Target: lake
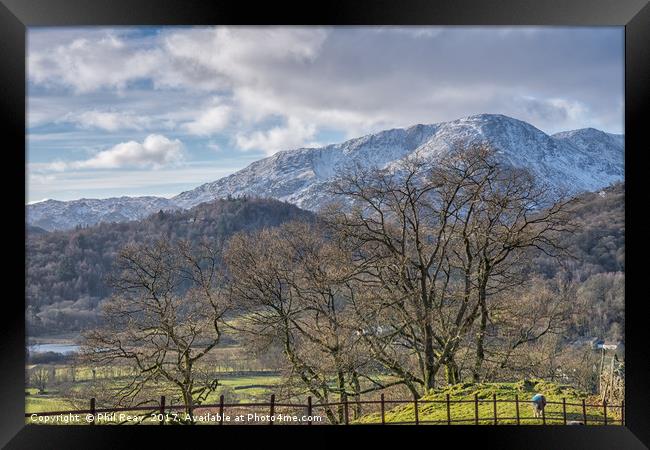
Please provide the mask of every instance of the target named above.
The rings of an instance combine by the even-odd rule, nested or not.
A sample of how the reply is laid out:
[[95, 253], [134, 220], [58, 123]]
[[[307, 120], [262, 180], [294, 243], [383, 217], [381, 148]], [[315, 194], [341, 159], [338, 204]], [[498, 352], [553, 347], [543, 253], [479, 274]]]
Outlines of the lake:
[[33, 353], [37, 353], [52, 352], [63, 354], [69, 354], [77, 352], [79, 348], [79, 345], [73, 344], [65, 344], [47, 343], [42, 344], [35, 344], [29, 345], [29, 351]]

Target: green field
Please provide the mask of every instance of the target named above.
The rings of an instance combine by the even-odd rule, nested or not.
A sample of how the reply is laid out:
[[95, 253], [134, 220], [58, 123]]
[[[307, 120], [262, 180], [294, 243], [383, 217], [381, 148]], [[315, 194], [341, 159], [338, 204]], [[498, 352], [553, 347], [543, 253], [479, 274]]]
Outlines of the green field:
[[[525, 425], [542, 424], [542, 419], [534, 418], [530, 400], [535, 393], [543, 393], [548, 402], [562, 402], [563, 397], [568, 404], [581, 405], [583, 398], [587, 404], [601, 404], [599, 399], [578, 391], [572, 387], [543, 381], [535, 381], [528, 385], [523, 382], [513, 383], [487, 383], [479, 384], [463, 383], [447, 387], [420, 399], [418, 406], [419, 422], [435, 421], [446, 425], [448, 417], [446, 399], [448, 393], [451, 401], [463, 399], [463, 403], [450, 403], [450, 415], [452, 420], [463, 420], [455, 424], [467, 424], [471, 425], [475, 423], [475, 393], [479, 397], [479, 424], [494, 424], [494, 413], [493, 394], [497, 399], [497, 424], [506, 425], [516, 424], [516, 404], [503, 402], [498, 400], [514, 400], [517, 394], [519, 398], [520, 424]], [[390, 423], [413, 423], [415, 419], [415, 408], [413, 403], [392, 407], [392, 403], [386, 405], [385, 422]], [[545, 411], [546, 424], [563, 424], [563, 405], [547, 404]], [[601, 424], [604, 417], [603, 407], [590, 407], [586, 408], [588, 425]], [[566, 406], [567, 421], [583, 421], [582, 406]], [[361, 424], [381, 423], [381, 413], [371, 413], [353, 422]], [[609, 407], [607, 412], [608, 423], [620, 425], [620, 408]], [[427, 401], [438, 401], [435, 403], [422, 403]]]
[[[443, 388], [418, 400], [418, 417], [420, 424], [437, 422], [445, 425], [448, 419], [446, 399], [448, 394], [451, 401], [449, 411], [452, 420], [459, 424], [475, 424], [475, 394], [479, 400], [479, 424], [494, 424], [494, 394], [497, 400], [497, 424], [516, 424], [516, 404], [503, 400], [514, 400], [518, 395], [520, 421], [521, 425], [542, 424], [542, 419], [534, 418], [530, 400], [535, 393], [543, 393], [549, 402], [560, 402], [560, 404], [548, 404], [545, 411], [546, 424], [563, 424], [562, 399], [566, 400], [567, 421], [583, 421], [582, 400], [588, 405], [601, 403], [598, 398], [579, 391], [572, 387], [539, 380], [511, 383], [484, 383], [480, 384], [462, 383]], [[75, 382], [71, 382], [65, 366], [57, 369], [56, 381], [49, 384], [45, 392], [40, 395], [35, 387], [26, 389], [25, 413], [33, 413], [84, 409], [89, 408], [88, 387], [92, 386], [92, 370], [87, 367], [76, 367]], [[219, 375], [219, 386], [202, 404], [218, 404], [220, 395], [224, 393], [227, 403], [268, 402], [272, 393], [277, 393], [283, 380], [276, 372], [262, 373], [258, 372], [242, 373], [227, 372]], [[396, 397], [410, 402], [405, 404], [385, 403], [385, 423], [415, 423], [414, 403], [406, 396]], [[123, 367], [106, 367], [96, 371], [96, 377], [107, 383], [109, 390], [117, 390], [131, 379], [129, 371]], [[378, 405], [364, 405], [361, 418], [351, 419], [352, 423], [363, 424], [382, 423]], [[596, 407], [586, 406], [587, 424], [602, 424], [604, 413], [602, 406]], [[621, 424], [620, 404], [607, 408], [608, 423]], [[165, 392], [169, 386], [161, 382], [159, 392]], [[386, 400], [395, 398], [387, 392]], [[77, 397], [75, 402], [68, 397]], [[68, 388], [62, 389], [65, 384]]]
[[[226, 374], [219, 379], [219, 387], [206, 400], [203, 404], [218, 403], [220, 395], [225, 389], [229, 390], [230, 402], [239, 403], [254, 401], [268, 401], [276, 386], [281, 382], [281, 378], [273, 372], [268, 375], [240, 376], [231, 376]], [[25, 393], [25, 412], [30, 413], [73, 410], [78, 409], [71, 400], [63, 396], [56, 382], [46, 389], [45, 393], [39, 394], [37, 388], [26, 388]], [[85, 385], [89, 384], [92, 379], [91, 370], [87, 368], [79, 368], [77, 374], [77, 381], [73, 384], [72, 393], [77, 392]], [[112, 372], [118, 374], [115, 378], [110, 378], [109, 382], [116, 390], [127, 381], [128, 375], [121, 373], [119, 368]], [[83, 404], [90, 399], [79, 399]]]
[[33, 388], [30, 388], [25, 391], [30, 394], [26, 396], [25, 412], [28, 413], [70, 410], [74, 408], [70, 401], [60, 396], [56, 391], [51, 393], [40, 395], [37, 394], [37, 389]]

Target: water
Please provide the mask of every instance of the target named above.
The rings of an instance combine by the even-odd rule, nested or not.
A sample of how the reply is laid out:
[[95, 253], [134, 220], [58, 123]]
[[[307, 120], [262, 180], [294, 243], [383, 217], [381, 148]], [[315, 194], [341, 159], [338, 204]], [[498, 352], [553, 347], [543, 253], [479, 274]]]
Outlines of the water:
[[69, 354], [77, 352], [79, 348], [79, 345], [73, 344], [49, 344], [34, 344], [29, 346], [29, 351], [32, 353], [53, 352], [63, 354]]

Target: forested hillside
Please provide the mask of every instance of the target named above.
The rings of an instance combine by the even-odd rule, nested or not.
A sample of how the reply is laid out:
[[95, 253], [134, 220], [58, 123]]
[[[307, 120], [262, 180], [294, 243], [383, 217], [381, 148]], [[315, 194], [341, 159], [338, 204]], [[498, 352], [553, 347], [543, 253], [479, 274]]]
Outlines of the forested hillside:
[[33, 227], [28, 228], [26, 245], [27, 267], [26, 293], [28, 306], [26, 312], [30, 336], [78, 330], [95, 322], [98, 303], [111, 293], [104, 280], [106, 275], [111, 272], [116, 254], [126, 244], [151, 242], [161, 238], [168, 240], [185, 239], [195, 242], [205, 238], [218, 242], [222, 241], [239, 231], [273, 227], [290, 220], [311, 218], [313, 215], [290, 204], [274, 200], [237, 198], [221, 200], [205, 203], [189, 210], [156, 213], [143, 220], [119, 223], [105, 223], [95, 226], [67, 231], [43, 232], [32, 232]]
[[543, 256], [536, 258], [531, 266], [531, 271], [536, 272], [547, 278], [555, 277], [562, 271], [567, 271], [573, 283], [576, 306], [571, 331], [574, 336], [593, 337], [615, 341], [624, 340], [625, 270], [625, 187], [622, 182], [598, 192], [582, 194], [572, 208], [572, 215], [576, 230], [564, 237], [564, 243], [573, 257], [563, 261], [561, 266], [554, 259]]
[[562, 267], [558, 265], [556, 260], [541, 256], [537, 258], [531, 269], [543, 274], [547, 277], [554, 277], [562, 268], [570, 271], [576, 280], [583, 281], [595, 274], [606, 272], [624, 272], [625, 248], [624, 244], [625, 230], [625, 207], [624, 184], [618, 183], [603, 190], [578, 196], [575, 203], [571, 209], [575, 230], [563, 238], [563, 243], [569, 250], [573, 258], [568, 259]]
[[[206, 238], [218, 241], [226, 239], [239, 231], [271, 227], [295, 219], [312, 219], [313, 214], [292, 205], [274, 200], [241, 198], [214, 201], [202, 204], [190, 210], [170, 212], [160, 212], [140, 221], [106, 224], [66, 231], [48, 232], [28, 228], [27, 251], [27, 316], [31, 335], [48, 334], [78, 330], [95, 322], [98, 303], [111, 293], [103, 280], [111, 270], [117, 252], [125, 245], [132, 242], [150, 242], [160, 238], [172, 240], [181, 238], [195, 241]], [[560, 265], [556, 259], [544, 256], [537, 257], [530, 266], [530, 273], [550, 280], [566, 269], [575, 284], [575, 299], [586, 311], [576, 315], [572, 331], [577, 335], [617, 339], [623, 338], [624, 283], [624, 184], [618, 184], [601, 191], [581, 195], [571, 210], [577, 229], [565, 237], [564, 243], [574, 258], [566, 260]]]

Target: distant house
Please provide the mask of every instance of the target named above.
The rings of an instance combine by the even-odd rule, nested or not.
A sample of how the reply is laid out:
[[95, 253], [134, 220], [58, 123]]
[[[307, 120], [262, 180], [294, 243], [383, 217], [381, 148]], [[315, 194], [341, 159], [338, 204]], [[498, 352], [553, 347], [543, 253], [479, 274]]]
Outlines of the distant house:
[[594, 350], [608, 350], [613, 351], [619, 356], [623, 356], [624, 352], [624, 343], [620, 341], [615, 342], [611, 341], [605, 341], [598, 338], [594, 338], [588, 341], [588, 345]]

